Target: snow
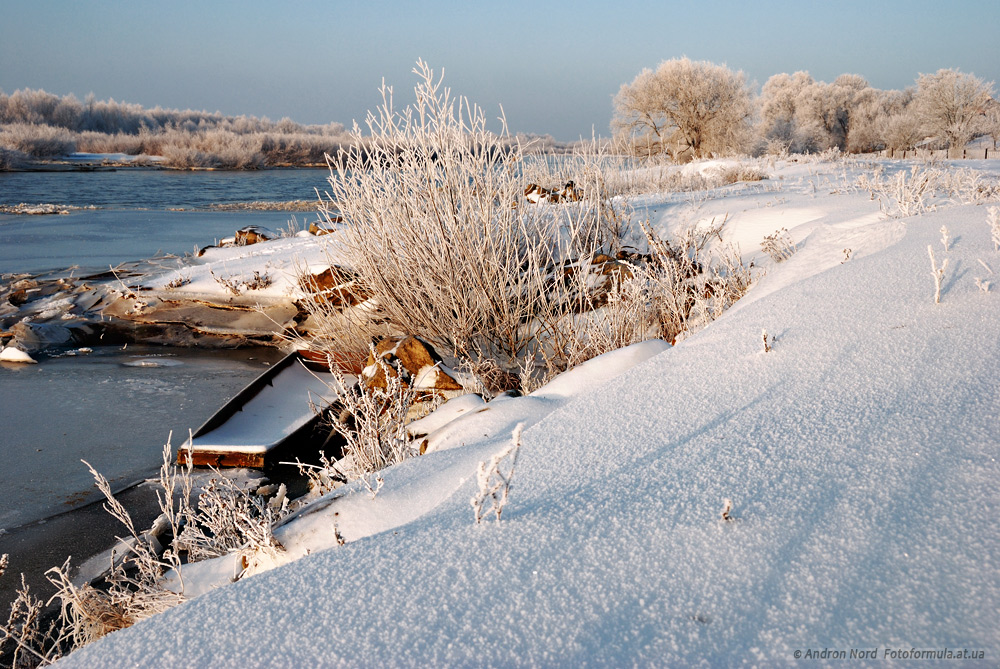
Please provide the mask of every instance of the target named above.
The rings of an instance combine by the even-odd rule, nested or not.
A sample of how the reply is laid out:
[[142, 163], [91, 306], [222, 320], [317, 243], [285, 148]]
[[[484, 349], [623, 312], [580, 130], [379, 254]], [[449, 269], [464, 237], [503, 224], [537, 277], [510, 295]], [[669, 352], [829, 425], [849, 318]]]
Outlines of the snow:
[[[298, 284], [298, 276], [307, 268], [318, 273], [340, 259], [334, 234], [319, 236], [290, 236], [245, 246], [209, 247], [202, 255], [182, 267], [148, 277], [141, 285], [166, 297], [238, 302], [265, 303], [301, 298], [304, 294]], [[255, 271], [271, 279], [270, 285], [255, 289], [241, 288], [241, 296], [235, 296], [223, 285], [224, 281], [239, 283], [252, 280]]]
[[35, 364], [36, 362], [29, 354], [15, 346], [5, 346], [0, 352], [0, 362], [27, 364]]
[[[234, 568], [225, 558], [191, 571], [193, 600], [82, 649], [65, 660], [66, 666], [459, 665], [790, 665], [796, 649], [891, 649], [979, 649], [992, 661], [1000, 652], [1000, 528], [991, 518], [1000, 498], [1000, 292], [980, 290], [974, 283], [1000, 264], [989, 238], [985, 206], [946, 203], [920, 217], [886, 220], [868, 194], [854, 191], [841, 163], [778, 164], [770, 181], [719, 188], [695, 202], [673, 193], [636, 198], [637, 213], [665, 233], [728, 214], [722, 234], [767, 271], [736, 308], [673, 347], [650, 341], [582, 364], [525, 398], [501, 397], [480, 407], [451, 408], [428, 424], [429, 452], [384, 472], [385, 485], [374, 499], [358, 485], [337, 489], [275, 530], [289, 562], [222, 587]], [[474, 524], [471, 507], [477, 465], [508, 445], [514, 425], [524, 422], [523, 443], [502, 523]], [[774, 263], [759, 252], [760, 237], [785, 226], [799, 250], [786, 262]], [[927, 255], [928, 243], [949, 263], [938, 305]], [[946, 253], [940, 242], [942, 225], [954, 240]], [[773, 335], [772, 350], [764, 352], [761, 331]], [[336, 545], [333, 524], [348, 543]], [[728, 499], [730, 522], [721, 518]]]

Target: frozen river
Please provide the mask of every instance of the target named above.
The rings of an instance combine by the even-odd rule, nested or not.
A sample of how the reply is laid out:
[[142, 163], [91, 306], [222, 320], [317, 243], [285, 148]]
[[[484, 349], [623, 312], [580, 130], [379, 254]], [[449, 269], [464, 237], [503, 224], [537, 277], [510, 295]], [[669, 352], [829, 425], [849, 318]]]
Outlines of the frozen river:
[[161, 449], [173, 430], [175, 447], [230, 397], [282, 355], [274, 349], [248, 349], [225, 351], [130, 346], [126, 348], [98, 347], [91, 354], [43, 359], [41, 365], [0, 364], [0, 410], [4, 416], [0, 439], [0, 528], [11, 528], [80, 506], [98, 498], [90, 474], [81, 460], [87, 460], [118, 489], [156, 472], [161, 460]]
[[[92, 354], [71, 356], [57, 350], [40, 357], [40, 364], [27, 366], [0, 363], [0, 529], [8, 529], [80, 506], [95, 498], [90, 475], [80, 460], [86, 459], [120, 488], [156, 471], [163, 445], [172, 429], [174, 446], [281, 354], [269, 349], [230, 351], [131, 347], [96, 347]], [[315, 188], [324, 189], [327, 171], [310, 169], [249, 172], [171, 172], [140, 170], [108, 172], [0, 173], [0, 204], [53, 204], [98, 208], [77, 210], [65, 215], [0, 215], [0, 274], [58, 272], [77, 265], [76, 276], [162, 253], [182, 255], [250, 224], [282, 229], [294, 216], [301, 225], [316, 214], [278, 211], [224, 212], [208, 210], [209, 205], [267, 201], [315, 200]]]

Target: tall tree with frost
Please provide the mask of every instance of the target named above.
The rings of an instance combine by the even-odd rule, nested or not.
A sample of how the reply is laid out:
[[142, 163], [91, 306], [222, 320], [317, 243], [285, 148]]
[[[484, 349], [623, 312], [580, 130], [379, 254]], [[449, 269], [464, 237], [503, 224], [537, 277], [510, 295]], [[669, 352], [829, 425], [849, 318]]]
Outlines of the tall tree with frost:
[[732, 71], [724, 65], [682, 58], [665, 61], [654, 71], [645, 68], [630, 84], [623, 84], [614, 101], [614, 115], [612, 126], [619, 137], [629, 138], [638, 152], [666, 152], [677, 161], [740, 150], [748, 139], [753, 110], [752, 98], [744, 73]]
[[918, 116], [926, 134], [947, 142], [949, 148], [963, 148], [979, 131], [979, 124], [993, 93], [993, 85], [971, 74], [963, 73], [956, 69], [942, 69], [934, 74], [921, 74], [917, 80], [917, 92], [914, 102]]
[[793, 151], [800, 151], [802, 148], [796, 124], [797, 99], [800, 93], [815, 82], [808, 72], [800, 71], [793, 74], [781, 73], [770, 77], [762, 88], [760, 97], [761, 131], [764, 140], [768, 142], [776, 142]]
[[858, 130], [852, 123], [852, 119], [860, 115], [862, 107], [873, 103], [878, 94], [863, 77], [855, 74], [844, 74], [837, 77], [833, 83], [816, 82], [802, 89], [795, 101], [797, 130], [806, 138], [807, 147], [821, 150], [836, 147], [846, 151], [851, 144], [851, 133]]

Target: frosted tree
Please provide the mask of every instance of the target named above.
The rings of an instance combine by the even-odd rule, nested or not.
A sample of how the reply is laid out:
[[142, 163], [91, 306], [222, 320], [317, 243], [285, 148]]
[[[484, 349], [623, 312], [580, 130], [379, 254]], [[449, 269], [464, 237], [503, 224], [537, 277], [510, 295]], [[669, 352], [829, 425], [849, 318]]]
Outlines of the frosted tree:
[[993, 145], [993, 149], [997, 148], [998, 141], [1000, 141], [1000, 102], [991, 99], [986, 107], [982, 121], [982, 129], [991, 137]]
[[909, 88], [902, 91], [883, 91], [881, 95], [881, 103], [879, 113], [875, 120], [876, 132], [880, 143], [886, 148], [900, 150], [913, 149], [919, 141], [924, 138], [920, 120], [912, 103], [915, 93], [914, 89]]
[[763, 86], [760, 97], [761, 133], [764, 140], [769, 143], [779, 144], [792, 151], [802, 151], [795, 121], [798, 95], [806, 88], [815, 83], [808, 72], [800, 71], [793, 74], [782, 73], [772, 76]]
[[860, 113], [864, 105], [870, 106], [877, 103], [877, 93], [862, 76], [852, 74], [839, 75], [832, 84], [817, 82], [803, 88], [796, 97], [796, 125], [805, 140], [807, 148], [821, 150], [832, 148], [847, 150], [851, 144], [852, 134], [858, 131], [853, 121]]
[[753, 108], [751, 93], [743, 72], [734, 72], [724, 65], [682, 58], [662, 62], [655, 71], [646, 68], [629, 84], [623, 84], [614, 101], [614, 116], [612, 125], [617, 137], [629, 139], [637, 152], [647, 154], [666, 153], [676, 160], [682, 160], [737, 151], [744, 147], [749, 139]]
[[978, 132], [980, 123], [993, 91], [993, 85], [971, 74], [963, 73], [956, 69], [942, 69], [934, 74], [921, 74], [917, 80], [917, 92], [914, 102], [915, 108], [925, 133], [946, 142], [950, 148], [963, 148]]

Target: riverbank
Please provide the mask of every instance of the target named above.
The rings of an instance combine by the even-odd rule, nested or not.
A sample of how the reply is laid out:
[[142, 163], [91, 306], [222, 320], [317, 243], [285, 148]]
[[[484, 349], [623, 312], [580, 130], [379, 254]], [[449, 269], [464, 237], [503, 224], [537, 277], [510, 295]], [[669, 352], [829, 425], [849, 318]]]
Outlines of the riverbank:
[[[364, 664], [375, 656], [388, 665], [730, 664], [733, 660], [779, 666], [807, 648], [964, 648], [994, 659], [1000, 643], [990, 612], [1000, 607], [1000, 532], [973, 510], [995, 507], [1000, 406], [1000, 317], [996, 289], [981, 286], [997, 263], [985, 206], [939, 201], [938, 211], [888, 218], [873, 198], [840, 179], [840, 166], [824, 166], [797, 182], [793, 171], [776, 191], [741, 186], [715, 191], [696, 204], [696, 221], [727, 220], [719, 235], [726, 242], [758, 240], [785, 226], [788, 246], [778, 260], [744, 248], [766, 273], [737, 305], [672, 347], [649, 352], [650, 341], [592, 359], [523, 398], [499, 398], [438, 428], [427, 453], [383, 471], [377, 497], [360, 484], [345, 486], [292, 515], [274, 530], [280, 545], [230, 583], [240, 552], [184, 567], [184, 589], [192, 600], [65, 657], [66, 666], [201, 665], [222, 659], [229, 666]], [[657, 225], [680, 231], [687, 203], [654, 194], [633, 203]], [[492, 469], [514, 485], [480, 524], [469, 500], [488, 500]], [[947, 265], [938, 303], [928, 267], [928, 246]]]

